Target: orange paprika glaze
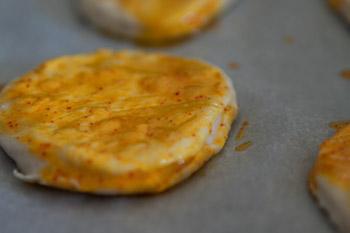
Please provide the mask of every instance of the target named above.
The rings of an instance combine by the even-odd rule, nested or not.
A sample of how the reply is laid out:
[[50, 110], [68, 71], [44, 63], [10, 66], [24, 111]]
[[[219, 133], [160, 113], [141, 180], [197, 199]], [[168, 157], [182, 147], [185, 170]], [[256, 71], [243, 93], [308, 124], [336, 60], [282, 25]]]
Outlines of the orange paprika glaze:
[[317, 178], [324, 178], [332, 184], [344, 190], [350, 191], [350, 129], [350, 125], [349, 125], [337, 131], [337, 133], [331, 138], [322, 143], [319, 154], [314, 167], [311, 173], [310, 178], [310, 185], [311, 189], [314, 193], [318, 190], [317, 182]]
[[144, 29], [142, 33], [139, 37], [139, 39], [147, 41], [161, 41], [185, 36], [199, 30], [199, 29], [205, 25], [218, 14], [222, 7], [222, 0], [149, 0], [145, 1], [135, 0], [117, 0], [123, 8], [132, 15], [140, 22]]
[[[115, 53], [107, 49], [91, 54], [61, 57], [47, 62], [12, 83], [3, 90], [0, 97], [0, 135], [9, 135], [27, 146], [32, 155], [38, 160], [44, 161], [45, 165], [41, 171], [39, 183], [61, 188], [86, 192], [109, 193], [125, 193], [160, 192], [173, 185], [190, 175], [223, 146], [226, 140], [230, 125], [236, 115], [237, 107], [231, 100], [227, 101], [230, 96], [230, 87], [219, 70], [205, 63], [157, 54], [148, 54], [133, 52]], [[221, 124], [212, 145], [208, 145], [205, 141], [212, 129], [215, 119], [221, 118]]]

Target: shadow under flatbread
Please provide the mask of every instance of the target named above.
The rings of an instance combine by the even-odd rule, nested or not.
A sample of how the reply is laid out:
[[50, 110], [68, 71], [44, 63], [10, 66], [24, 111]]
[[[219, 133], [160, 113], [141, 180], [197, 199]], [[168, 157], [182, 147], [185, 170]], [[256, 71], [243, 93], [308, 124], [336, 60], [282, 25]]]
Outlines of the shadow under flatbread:
[[317, 203], [318, 206], [315, 206], [315, 207], [320, 209], [320, 215], [325, 219], [323, 220], [329, 222], [329, 227], [335, 231], [336, 233], [339, 230], [337, 226], [331, 219], [330, 214], [325, 208], [321, 207], [320, 208], [320, 204], [315, 196], [310, 192], [309, 191], [310, 201]]
[[[16, 164], [14, 160], [8, 155], [4, 149], [0, 146], [0, 164], [4, 164], [5, 165], [0, 167], [4, 168], [5, 168], [5, 169], [10, 171], [11, 173], [12, 171], [16, 166]], [[9, 165], [11, 166], [8, 166]]]

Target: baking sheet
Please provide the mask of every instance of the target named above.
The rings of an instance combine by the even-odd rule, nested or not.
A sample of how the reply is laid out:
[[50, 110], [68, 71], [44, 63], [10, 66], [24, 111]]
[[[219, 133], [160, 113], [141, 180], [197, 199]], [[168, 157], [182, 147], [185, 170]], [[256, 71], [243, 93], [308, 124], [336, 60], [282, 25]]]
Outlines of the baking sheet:
[[[350, 66], [350, 34], [346, 25], [329, 10], [323, 0], [242, 0], [239, 5], [226, 14], [218, 23], [202, 34], [192, 39], [170, 47], [146, 49], [205, 59], [222, 67], [232, 78], [238, 93], [240, 116], [234, 126], [226, 146], [220, 154], [188, 181], [161, 195], [141, 197], [100, 197], [55, 190], [22, 183], [12, 176], [13, 164], [4, 156], [0, 156], [0, 233], [24, 232], [29, 233], [45, 232], [56, 233], [72, 232], [97, 233], [191, 233], [232, 232], [259, 233], [263, 232], [290, 233], [308, 232], [327, 233], [335, 231], [324, 214], [319, 210], [309, 195], [306, 184], [308, 172], [314, 162], [320, 142], [333, 133], [327, 126], [330, 121], [350, 119], [350, 80], [340, 79], [338, 72]], [[138, 48], [134, 44], [124, 41], [117, 41], [99, 34], [76, 18], [69, 0], [0, 0], [0, 78], [2, 82], [8, 81], [28, 70], [45, 59], [59, 55], [90, 51], [101, 47], [118, 48]], [[245, 117], [251, 124], [245, 139], [254, 141], [253, 147], [242, 153], [234, 152], [235, 141], [233, 136]], [[230, 61], [240, 63], [240, 70], [230, 70], [227, 65]], [[285, 42], [286, 35], [295, 38], [295, 42], [291, 44]]]

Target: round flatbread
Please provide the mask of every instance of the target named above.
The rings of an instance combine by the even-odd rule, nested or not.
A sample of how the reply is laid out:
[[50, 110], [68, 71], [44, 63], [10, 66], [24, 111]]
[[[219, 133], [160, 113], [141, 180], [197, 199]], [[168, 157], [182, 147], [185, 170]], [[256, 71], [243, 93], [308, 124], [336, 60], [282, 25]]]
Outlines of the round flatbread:
[[319, 201], [320, 205], [328, 211], [334, 223], [344, 232], [350, 232], [350, 124], [348, 126], [342, 129], [334, 136], [322, 144], [319, 155], [310, 177], [310, 187], [312, 192]]
[[61, 57], [47, 62], [5, 87], [0, 96], [0, 143], [9, 156], [14, 159], [18, 167], [14, 175], [26, 181], [76, 191], [104, 194], [154, 193], [163, 191], [189, 176], [222, 148], [226, 140], [231, 124], [237, 113], [237, 107], [234, 89], [228, 77], [218, 68], [200, 61], [165, 55], [126, 51], [120, 52], [102, 50], [95, 53]]
[[209, 22], [231, 3], [237, 0], [149, 0], [145, 1], [135, 0], [79, 0], [78, 5], [82, 13], [93, 23], [104, 30], [111, 33], [125, 36], [147, 42], [162, 42], [170, 40], [178, 39], [193, 33], [199, 30]]

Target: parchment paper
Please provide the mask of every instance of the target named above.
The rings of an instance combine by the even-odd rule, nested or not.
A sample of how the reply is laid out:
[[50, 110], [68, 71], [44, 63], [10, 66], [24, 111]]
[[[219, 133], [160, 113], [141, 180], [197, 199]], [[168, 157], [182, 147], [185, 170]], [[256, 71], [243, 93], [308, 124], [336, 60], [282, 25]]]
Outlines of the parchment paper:
[[[302, 233], [329, 233], [334, 231], [326, 216], [321, 212], [308, 193], [307, 176], [317, 154], [319, 144], [334, 132], [327, 126], [330, 121], [350, 119], [350, 80], [341, 79], [338, 74], [342, 70], [350, 67], [350, 30], [327, 6], [324, 0], [243, 0], [209, 29], [192, 39], [169, 47], [145, 49], [204, 59], [223, 68], [234, 81], [240, 106], [240, 116], [234, 125], [225, 149], [192, 178], [171, 190], [160, 195], [135, 197], [102, 197], [73, 193], [26, 184], [15, 179], [12, 175], [14, 164], [5, 156], [0, 155], [0, 233], [24, 232], [29, 233], [187, 233]], [[131, 42], [116, 40], [102, 35], [78, 18], [69, 0], [0, 0], [0, 80], [6, 82], [24, 73], [45, 59], [65, 54], [91, 51], [101, 47], [120, 49], [140, 48]], [[252, 140], [254, 146], [241, 154], [232, 150], [236, 144], [234, 135], [243, 119], [248, 119], [251, 125], [244, 140]], [[240, 64], [239, 70], [232, 70], [227, 66], [232, 61]], [[294, 43], [284, 37], [294, 37]]]

